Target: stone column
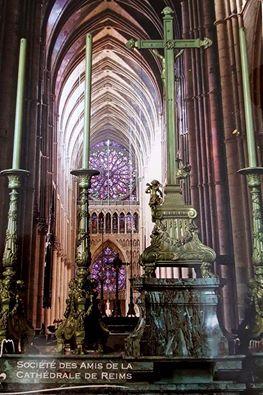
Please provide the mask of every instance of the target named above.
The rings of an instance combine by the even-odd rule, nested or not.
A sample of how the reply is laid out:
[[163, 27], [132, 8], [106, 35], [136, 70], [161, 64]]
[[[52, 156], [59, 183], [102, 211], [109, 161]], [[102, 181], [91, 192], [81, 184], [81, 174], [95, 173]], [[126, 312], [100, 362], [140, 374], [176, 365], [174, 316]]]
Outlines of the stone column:
[[51, 323], [52, 325], [56, 317], [56, 309], [55, 311], [56, 300], [57, 278], [58, 258], [58, 252], [57, 247], [58, 249], [57, 243], [55, 243], [55, 247], [53, 251], [53, 262], [52, 281], [52, 288], [51, 307]]
[[[44, 275], [45, 252], [45, 247], [46, 237], [47, 227], [46, 222], [43, 222], [40, 229], [39, 230], [40, 237], [39, 250], [39, 254], [38, 261], [35, 263], [39, 265], [38, 276], [38, 283], [37, 298], [36, 323], [37, 326], [39, 329], [44, 321], [43, 300]], [[36, 299], [36, 294], [35, 297]]]
[[[182, 0], [183, 37], [187, 38], [199, 36], [207, 36], [213, 40], [213, 45], [205, 51], [185, 51], [184, 60], [186, 83], [186, 92], [187, 114], [189, 134], [189, 155], [192, 168], [191, 173], [191, 192], [192, 202], [199, 212], [200, 216], [201, 239], [214, 248], [218, 257], [215, 272], [227, 280], [227, 284], [224, 288], [224, 316], [225, 324], [229, 330], [237, 324], [235, 303], [228, 304], [228, 300], [234, 300], [236, 292], [232, 285], [236, 276], [233, 259], [234, 254], [232, 236], [235, 240], [235, 254], [239, 246], [239, 232], [246, 240], [246, 223], [241, 224], [240, 211], [245, 212], [246, 206], [242, 200], [239, 205], [237, 196], [246, 195], [242, 185], [236, 177], [234, 167], [238, 169], [240, 159], [240, 152], [236, 136], [232, 134], [237, 124], [236, 113], [240, 110], [237, 102], [233, 100], [234, 95], [232, 83], [228, 49], [224, 48], [227, 38], [227, 31], [223, 31], [218, 35], [218, 26], [214, 26], [215, 16], [215, 3], [218, 11], [224, 9], [224, 2], [217, 2], [194, 0], [186, 1]], [[243, 242], [242, 248], [243, 262], [245, 262], [247, 255], [247, 248]], [[224, 86], [224, 91], [221, 98], [220, 83], [220, 72], [222, 78], [221, 82]], [[240, 259], [240, 253], [237, 254], [237, 263]], [[231, 64], [236, 64], [233, 60]], [[225, 130], [226, 134], [221, 133]]]
[[237, 321], [233, 303], [228, 303], [229, 300], [234, 300], [235, 296], [233, 285], [235, 278], [233, 267], [233, 250], [232, 243], [228, 241], [232, 239], [231, 230], [231, 224], [229, 220], [229, 213], [230, 207], [226, 191], [228, 186], [226, 181], [227, 179], [227, 170], [225, 161], [221, 160], [225, 157], [224, 141], [222, 133], [223, 125], [222, 121], [221, 98], [220, 92], [218, 88], [220, 84], [219, 75], [219, 63], [217, 54], [216, 37], [216, 30], [214, 24], [215, 17], [213, 4], [209, 0], [205, 0], [202, 4], [204, 24], [204, 34], [212, 39], [215, 45], [205, 52], [205, 58], [208, 74], [208, 100], [210, 132], [211, 136], [210, 145], [213, 147], [212, 172], [213, 196], [215, 208], [214, 214], [216, 219], [214, 232], [215, 234], [214, 246], [218, 255], [223, 258], [217, 260], [224, 265], [216, 266], [216, 272], [228, 281], [223, 289], [224, 311], [224, 316], [225, 326], [229, 329], [233, 328], [233, 323]]
[[61, 290], [60, 297], [60, 318], [63, 318], [65, 301], [65, 287], [68, 285], [64, 282], [66, 281], [65, 274], [65, 272], [66, 258], [64, 257], [61, 262], [61, 279], [60, 284], [61, 282], [61, 287], [60, 292]]
[[61, 254], [61, 250], [58, 255], [57, 267], [56, 280], [56, 291], [55, 308], [55, 318], [58, 319], [60, 318], [60, 295], [61, 277], [61, 258], [62, 260]]
[[241, 86], [240, 73], [240, 60], [238, 50], [238, 19], [232, 4], [229, 0], [223, 2], [215, 1], [215, 9], [219, 63], [221, 89], [223, 118], [224, 122], [223, 126], [225, 142], [226, 158], [228, 177], [228, 191], [230, 203], [230, 212], [232, 229], [233, 247], [233, 252], [235, 271], [238, 315], [240, 320], [244, 318], [245, 303], [247, 292], [247, 286], [249, 275], [251, 271], [250, 264], [250, 251], [251, 242], [250, 237], [251, 231], [247, 213], [249, 209], [246, 180], [238, 178], [236, 172], [245, 165], [243, 137], [244, 130], [243, 109], [240, 105], [240, 101], [242, 97], [240, 93]]

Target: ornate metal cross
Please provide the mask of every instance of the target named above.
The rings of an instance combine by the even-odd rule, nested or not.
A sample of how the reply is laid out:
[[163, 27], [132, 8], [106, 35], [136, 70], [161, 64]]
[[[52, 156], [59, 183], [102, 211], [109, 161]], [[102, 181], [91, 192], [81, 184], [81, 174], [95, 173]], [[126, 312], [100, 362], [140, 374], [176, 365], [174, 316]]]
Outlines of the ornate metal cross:
[[175, 97], [175, 72], [174, 74], [175, 56], [174, 51], [178, 49], [197, 48], [203, 47], [206, 48], [213, 44], [211, 40], [207, 38], [201, 39], [174, 39], [173, 26], [173, 10], [169, 7], [165, 7], [163, 11], [164, 39], [162, 40], [138, 40], [130, 39], [126, 44], [128, 48], [149, 49], [153, 50], [160, 49], [164, 49], [164, 55], [163, 59], [166, 94], [166, 113], [167, 135], [167, 185], [175, 185], [178, 183], [177, 176], [178, 165], [176, 161], [176, 157], [178, 148], [176, 133], [176, 120]]

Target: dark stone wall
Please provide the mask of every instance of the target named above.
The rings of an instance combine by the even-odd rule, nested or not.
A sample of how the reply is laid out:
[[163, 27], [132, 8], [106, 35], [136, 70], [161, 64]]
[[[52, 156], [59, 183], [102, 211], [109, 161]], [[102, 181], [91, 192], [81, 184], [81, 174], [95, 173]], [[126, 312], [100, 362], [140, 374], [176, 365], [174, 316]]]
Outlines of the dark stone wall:
[[[204, 51], [196, 50], [185, 53], [184, 66], [186, 85], [186, 101], [189, 135], [189, 156], [192, 167], [191, 178], [191, 190], [192, 202], [199, 212], [201, 239], [216, 251], [217, 255], [215, 270], [218, 275], [226, 280], [226, 285], [223, 290], [223, 298], [224, 304], [222, 312], [225, 323], [229, 330], [237, 326], [244, 317], [248, 289], [247, 284], [252, 275], [251, 256], [251, 228], [250, 201], [245, 177], [238, 175], [237, 171], [247, 165], [246, 141], [238, 30], [244, 18], [246, 28], [251, 72], [251, 81], [254, 85], [253, 96], [258, 98], [260, 86], [253, 81], [253, 69], [259, 65], [259, 58], [255, 55], [261, 41], [262, 44], [260, 22], [260, 2], [249, 0], [243, 10], [239, 9], [240, 2], [227, 0], [222, 1], [198, 0], [181, 0], [184, 38], [209, 36], [213, 41], [213, 46]], [[255, 109], [255, 123], [259, 130], [262, 123], [262, 111]], [[259, 133], [256, 129], [256, 135], [260, 146]], [[257, 83], [261, 79], [257, 76]]]
[[[21, 168], [31, 171], [30, 176], [24, 179], [20, 201], [20, 211], [18, 220], [19, 224], [20, 248], [17, 272], [25, 281], [28, 290], [27, 301], [32, 301], [41, 285], [32, 280], [34, 273], [36, 261], [34, 256], [36, 252], [34, 248], [36, 235], [45, 229], [45, 207], [42, 207], [42, 214], [39, 210], [40, 194], [40, 180], [42, 171], [42, 186], [46, 183], [45, 172], [40, 165], [40, 150], [44, 153], [42, 140], [43, 130], [46, 130], [46, 124], [41, 122], [43, 110], [47, 105], [43, 97], [43, 84], [45, 68], [44, 57], [44, 43], [42, 32], [46, 3], [41, 0], [1, 0], [0, 5], [0, 107], [0, 147], [1, 152], [0, 159], [0, 170], [11, 168], [15, 109], [19, 46], [20, 38], [25, 37], [28, 42], [27, 48], [25, 97], [24, 104], [23, 130], [21, 160]], [[0, 209], [2, 214], [0, 218], [0, 257], [2, 257], [4, 246], [4, 242], [7, 218], [8, 202], [7, 181], [1, 176], [0, 181]], [[30, 316], [30, 302], [29, 303], [28, 315]], [[42, 201], [46, 201], [43, 192]], [[36, 229], [39, 222], [41, 229]]]

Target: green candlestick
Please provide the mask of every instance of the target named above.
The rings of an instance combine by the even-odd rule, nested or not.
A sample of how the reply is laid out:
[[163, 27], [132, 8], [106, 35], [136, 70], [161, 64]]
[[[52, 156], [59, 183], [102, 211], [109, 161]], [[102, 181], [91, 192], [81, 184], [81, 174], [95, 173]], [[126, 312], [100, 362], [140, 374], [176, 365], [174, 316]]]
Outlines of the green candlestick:
[[82, 168], [87, 170], [89, 166], [90, 146], [90, 128], [91, 106], [91, 88], [92, 66], [92, 35], [87, 33], [86, 38], [86, 58], [85, 73], [85, 87], [84, 122], [84, 128], [83, 149], [83, 153]]
[[5, 339], [14, 340], [17, 345], [20, 344], [22, 353], [25, 349], [26, 344], [30, 345], [32, 341], [34, 332], [27, 322], [23, 306], [22, 296], [24, 285], [22, 281], [17, 278], [18, 244], [18, 218], [19, 214], [18, 209], [19, 207], [18, 202], [20, 193], [22, 176], [30, 174], [29, 172], [20, 168], [20, 161], [23, 115], [24, 90], [25, 78], [26, 48], [27, 40], [23, 38], [20, 42], [20, 48], [18, 72], [16, 107], [14, 135], [13, 156], [12, 169], [1, 170], [0, 175], [7, 175], [10, 193], [8, 219], [5, 241], [5, 245], [2, 263], [3, 271], [0, 280], [0, 343]]
[[16, 106], [15, 122], [14, 135], [13, 155], [12, 168], [14, 169], [19, 169], [20, 167], [21, 140], [22, 136], [23, 109], [24, 95], [25, 76], [26, 54], [27, 41], [24, 37], [20, 41], [20, 51], [19, 58], [18, 77], [17, 87]]
[[246, 40], [245, 31], [242, 26], [239, 30], [240, 45], [241, 63], [242, 76], [243, 90], [244, 99], [245, 115], [246, 131], [247, 139], [248, 159], [248, 163], [249, 167], [257, 167], [255, 137], [254, 133], [253, 118], [251, 98], [248, 61]]
[[254, 272], [254, 277], [250, 283], [250, 293], [252, 305], [252, 309], [245, 319], [246, 323], [245, 330], [250, 336], [251, 340], [249, 344], [250, 350], [254, 352], [260, 351], [260, 341], [263, 330], [263, 314], [262, 310], [263, 300], [263, 227], [263, 212], [261, 186], [261, 177], [263, 173], [263, 168], [257, 166], [256, 147], [253, 120], [252, 103], [251, 99], [249, 75], [249, 70], [245, 31], [242, 26], [239, 30], [240, 45], [241, 63], [244, 102], [248, 157], [248, 163], [249, 167], [239, 170], [239, 173], [246, 175], [251, 199], [252, 235], [252, 260]]

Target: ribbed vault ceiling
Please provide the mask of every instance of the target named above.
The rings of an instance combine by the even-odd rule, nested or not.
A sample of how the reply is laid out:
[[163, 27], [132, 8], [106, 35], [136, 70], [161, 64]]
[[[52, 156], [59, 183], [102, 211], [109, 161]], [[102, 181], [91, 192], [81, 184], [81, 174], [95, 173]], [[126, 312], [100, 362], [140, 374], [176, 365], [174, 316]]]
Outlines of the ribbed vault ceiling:
[[58, 116], [58, 141], [64, 152], [64, 157], [69, 159], [69, 167], [75, 167], [80, 165], [82, 145], [84, 98], [85, 36], [88, 32], [93, 34], [93, 62], [91, 124], [91, 144], [107, 139], [111, 139], [128, 147], [131, 144], [136, 154], [140, 169], [144, 166], [155, 138], [155, 134], [160, 128], [160, 117], [162, 110], [160, 67], [160, 59], [148, 51], [132, 51], [126, 48], [125, 43], [130, 37], [151, 38], [160, 38], [162, 34], [162, 27], [161, 10], [167, 5], [173, 6], [170, 1], [158, 1], [136, 0], [126, 1], [96, 0], [90, 1], [58, 0], [50, 4], [50, 10], [47, 20], [46, 38], [47, 48], [47, 61], [51, 74], [51, 81], [55, 99]]

